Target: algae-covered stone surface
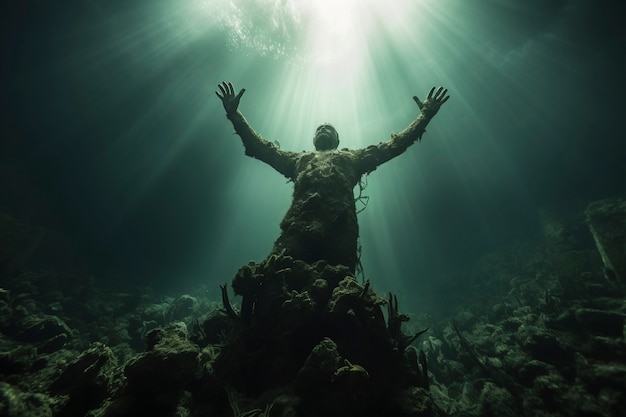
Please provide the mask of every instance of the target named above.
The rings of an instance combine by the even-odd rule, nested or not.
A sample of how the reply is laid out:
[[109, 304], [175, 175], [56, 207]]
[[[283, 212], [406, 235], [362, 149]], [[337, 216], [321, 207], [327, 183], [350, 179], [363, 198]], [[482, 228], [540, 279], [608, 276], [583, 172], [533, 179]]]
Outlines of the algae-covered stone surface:
[[[428, 416], [621, 416], [626, 406], [626, 305], [623, 281], [618, 280], [625, 257], [617, 250], [626, 233], [619, 211], [623, 200], [608, 200], [591, 203], [586, 212], [544, 215], [542, 238], [507, 244], [486, 255], [459, 273], [465, 289], [452, 295], [432, 294], [445, 307], [433, 312], [400, 304], [395, 294], [377, 294], [377, 282], [388, 277], [371, 277], [365, 283], [348, 268], [319, 261], [310, 264], [279, 253], [242, 266], [233, 277], [223, 277], [222, 299], [211, 299], [203, 286], [180, 294], [161, 294], [149, 288], [119, 291], [99, 286], [100, 277], [82, 276], [53, 268], [43, 271], [33, 259], [41, 245], [36, 225], [27, 227], [6, 215], [3, 220], [17, 246], [3, 242], [2, 287], [0, 296], [0, 415], [12, 417], [57, 416], [121, 417], [126, 416]], [[606, 273], [609, 258], [614, 274]]]

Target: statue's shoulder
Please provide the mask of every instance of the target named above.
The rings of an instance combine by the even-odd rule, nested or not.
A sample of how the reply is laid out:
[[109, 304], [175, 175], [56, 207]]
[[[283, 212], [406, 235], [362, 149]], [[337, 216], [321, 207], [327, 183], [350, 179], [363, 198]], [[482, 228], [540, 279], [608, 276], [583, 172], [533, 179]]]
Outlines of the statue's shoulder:
[[315, 157], [315, 152], [307, 151], [303, 151], [301, 152], [295, 153], [296, 162], [299, 163], [305, 162], [309, 161]]
[[339, 151], [339, 152], [341, 156], [345, 158], [354, 160], [358, 159], [363, 156], [362, 155], [364, 151], [364, 149], [352, 149], [344, 148]]
[[336, 151], [337, 155], [341, 157], [353, 158], [354, 157], [359, 154], [359, 150], [357, 149], [342, 148], [342, 149]]

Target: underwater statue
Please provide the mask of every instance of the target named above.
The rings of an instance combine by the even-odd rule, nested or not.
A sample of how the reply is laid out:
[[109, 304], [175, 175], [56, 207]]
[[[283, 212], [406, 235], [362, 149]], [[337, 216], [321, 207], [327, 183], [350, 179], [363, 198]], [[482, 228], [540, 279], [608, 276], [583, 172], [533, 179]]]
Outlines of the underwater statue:
[[338, 149], [339, 135], [331, 124], [324, 123], [316, 129], [313, 141], [316, 152], [293, 152], [283, 150], [273, 143], [262, 138], [248, 123], [238, 108], [244, 88], [237, 95], [231, 82], [222, 82], [216, 94], [222, 101], [227, 117], [231, 121], [245, 148], [245, 154], [267, 163], [294, 183], [293, 201], [280, 225], [282, 232], [275, 243], [271, 254], [289, 256], [307, 263], [324, 260], [331, 265], [344, 265], [354, 272], [358, 263], [358, 231], [357, 215], [353, 190], [363, 176], [373, 171], [380, 165], [401, 154], [416, 141], [420, 141], [428, 123], [448, 99], [447, 89], [433, 87], [423, 102], [417, 96], [413, 97], [420, 110], [420, 115], [400, 133], [393, 133], [388, 141], [356, 150]]

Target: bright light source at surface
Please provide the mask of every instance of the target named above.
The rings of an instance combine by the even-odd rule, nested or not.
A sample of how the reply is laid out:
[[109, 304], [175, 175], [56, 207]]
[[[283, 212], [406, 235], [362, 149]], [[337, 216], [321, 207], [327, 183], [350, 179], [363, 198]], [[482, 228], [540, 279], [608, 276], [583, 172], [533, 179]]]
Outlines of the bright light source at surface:
[[[262, 125], [255, 124], [262, 133], [279, 136], [282, 144], [290, 150], [310, 149], [312, 133], [317, 125], [323, 122], [333, 123], [339, 129], [343, 147], [362, 147], [387, 138], [390, 132], [372, 135], [369, 115], [374, 114], [377, 120], [390, 118], [392, 112], [384, 102], [399, 99], [393, 92], [413, 80], [397, 82], [407, 75], [400, 72], [388, 73], [389, 55], [396, 50], [410, 48], [412, 52], [400, 59], [414, 62], [420, 55], [415, 44], [429, 28], [428, 11], [419, 9], [424, 2], [413, 0], [395, 0], [391, 3], [378, 0], [196, 0], [192, 19], [198, 27], [209, 24], [216, 26], [225, 34], [232, 48], [240, 54], [263, 56], [276, 59], [274, 66], [275, 76], [266, 80], [264, 101], [273, 109], [271, 114], [264, 113]], [[404, 91], [402, 98], [408, 110], [417, 113], [410, 98], [417, 91]], [[260, 90], [258, 85], [243, 85], [251, 92]], [[381, 84], [382, 77], [387, 77], [388, 83]], [[244, 99], [242, 109], [246, 108], [247, 95]], [[395, 130], [400, 130], [405, 126], [396, 126]], [[369, 135], [364, 134], [363, 129], [368, 129]]]
[[391, 5], [387, 2], [376, 0], [247, 0], [196, 0], [191, 11], [193, 24], [199, 28], [213, 23], [225, 31], [232, 46], [243, 51], [276, 57], [286, 57], [293, 66], [293, 71], [299, 72], [308, 71], [312, 77], [311, 82], [335, 85], [348, 81], [353, 84], [358, 81], [364, 68], [369, 65], [374, 52], [391, 37], [395, 40], [401, 39], [414, 41], [415, 32], [424, 27], [415, 11], [421, 1], [395, 0]]
[[229, 39], [234, 46], [247, 48], [263, 54], [283, 55], [293, 53], [310, 64], [335, 67], [349, 62], [356, 66], [367, 52], [368, 45], [376, 36], [380, 37], [395, 31], [415, 31], [420, 25], [411, 11], [416, 9], [422, 1], [408, 0], [396, 0], [391, 3], [377, 0], [194, 0], [190, 9], [190, 23], [199, 28], [204, 27], [208, 24], [216, 24], [228, 33]]
[[331, 71], [337, 76], [337, 70], [344, 70], [340, 72], [351, 74], [362, 62], [366, 53], [366, 47], [367, 33], [370, 17], [365, 14], [370, 11], [363, 6], [367, 3], [350, 0], [336, 1], [328, 0], [313, 2], [303, 2], [307, 25], [305, 42], [303, 49], [308, 64], [313, 65], [318, 69], [326, 72]]

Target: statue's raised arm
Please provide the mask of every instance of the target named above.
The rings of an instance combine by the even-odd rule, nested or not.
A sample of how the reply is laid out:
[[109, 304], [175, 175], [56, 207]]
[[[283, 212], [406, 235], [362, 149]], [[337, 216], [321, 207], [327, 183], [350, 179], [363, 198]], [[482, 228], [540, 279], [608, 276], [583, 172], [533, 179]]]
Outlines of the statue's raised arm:
[[232, 82], [223, 82], [217, 86], [220, 91], [216, 91], [217, 97], [221, 100], [226, 113], [227, 118], [231, 121], [236, 132], [240, 137], [245, 148], [245, 154], [252, 157], [260, 160], [268, 164], [289, 179], [293, 179], [295, 174], [295, 153], [281, 150], [277, 146], [261, 137], [249, 124], [241, 112], [238, 110], [241, 98], [246, 90], [242, 89], [236, 94]]
[[429, 92], [426, 99], [422, 101], [416, 96], [412, 96], [420, 110], [420, 114], [409, 126], [399, 133], [392, 133], [390, 140], [355, 151], [358, 159], [359, 170], [364, 174], [373, 171], [380, 165], [401, 154], [411, 145], [417, 141], [420, 142], [427, 125], [439, 110], [440, 108], [450, 97], [447, 93], [448, 89], [433, 87]]

